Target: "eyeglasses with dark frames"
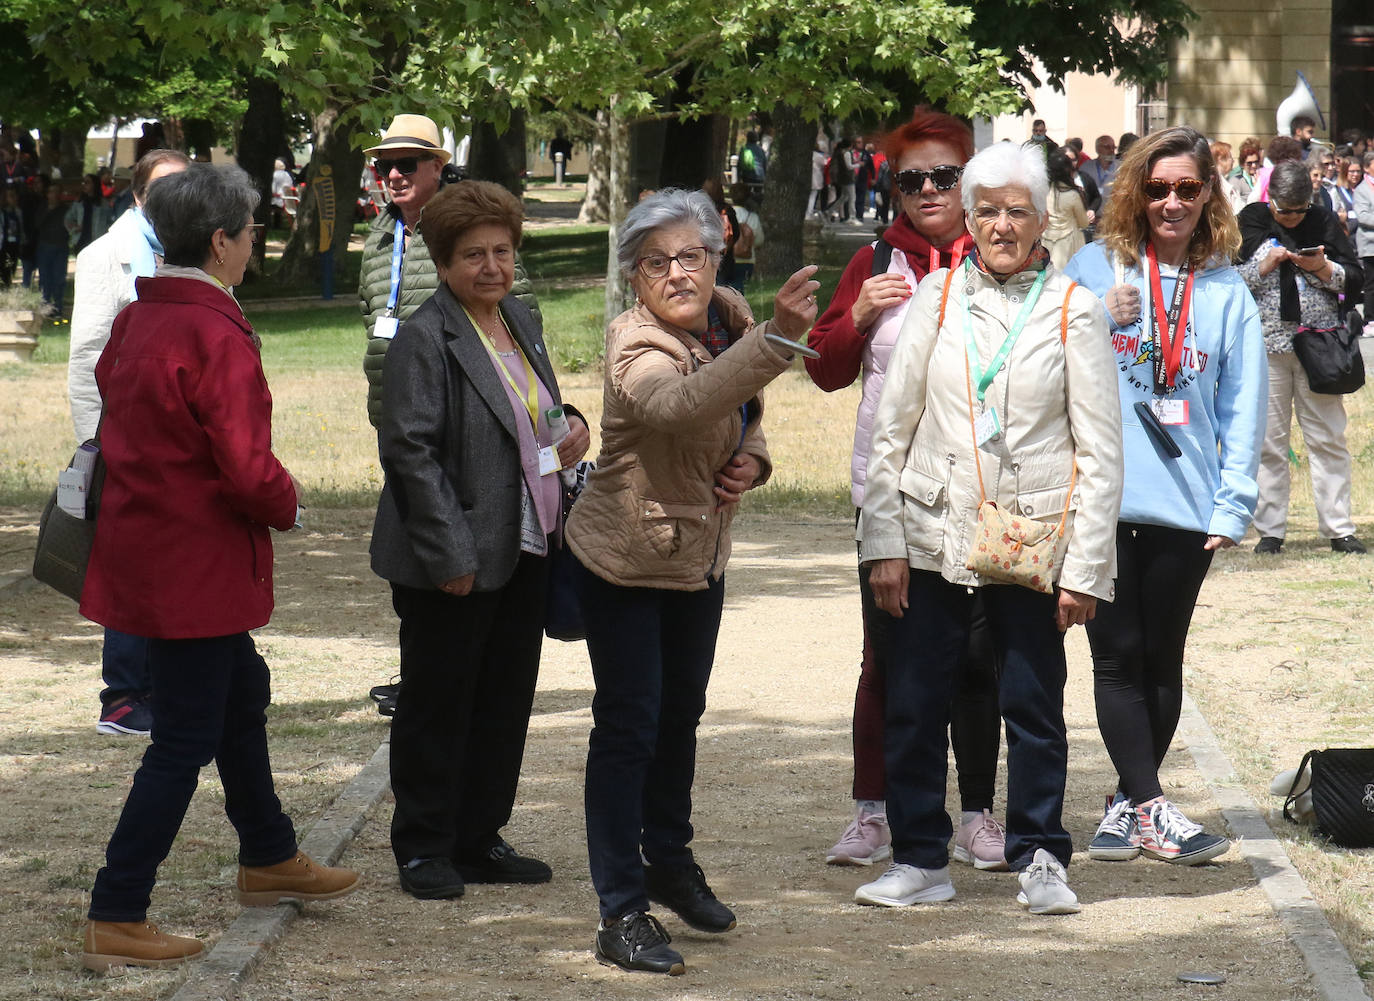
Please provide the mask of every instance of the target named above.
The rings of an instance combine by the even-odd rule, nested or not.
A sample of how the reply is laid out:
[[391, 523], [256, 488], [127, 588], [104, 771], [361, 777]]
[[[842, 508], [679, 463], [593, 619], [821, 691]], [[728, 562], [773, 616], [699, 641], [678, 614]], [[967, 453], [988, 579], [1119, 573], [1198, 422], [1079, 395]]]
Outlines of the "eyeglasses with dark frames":
[[932, 181], [937, 191], [949, 191], [958, 184], [964, 170], [964, 166], [952, 165], [939, 165], [928, 171], [912, 168], [899, 171], [894, 175], [895, 183], [901, 192], [908, 195], [916, 195], [922, 191], [928, 178]]
[[403, 176], [408, 176], [414, 174], [418, 168], [419, 163], [437, 159], [431, 155], [412, 156], [395, 158], [379, 158], [375, 160], [375, 166], [379, 175], [384, 179], [390, 174], [393, 169]]
[[670, 272], [672, 263], [676, 261], [685, 272], [695, 272], [704, 267], [709, 257], [709, 250], [704, 246], [686, 248], [675, 255], [651, 254], [640, 257], [636, 264], [647, 279], [658, 279], [664, 277]]
[[1177, 195], [1179, 199], [1185, 202], [1191, 202], [1197, 199], [1206, 186], [1206, 182], [1195, 178], [1183, 178], [1176, 181], [1168, 181], [1157, 178], [1149, 178], [1143, 183], [1142, 188], [1147, 197], [1154, 201], [1161, 201], [1167, 199], [1171, 191]]

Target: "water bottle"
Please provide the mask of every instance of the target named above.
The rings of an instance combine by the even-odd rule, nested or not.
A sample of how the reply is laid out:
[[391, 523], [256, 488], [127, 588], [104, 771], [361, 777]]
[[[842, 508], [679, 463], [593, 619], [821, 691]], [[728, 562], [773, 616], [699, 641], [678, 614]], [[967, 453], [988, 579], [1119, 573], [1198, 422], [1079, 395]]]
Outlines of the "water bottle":
[[[562, 406], [555, 406], [545, 410], [545, 417], [550, 432], [551, 442], [555, 448], [570, 432], [570, 427]], [[572, 487], [576, 480], [576, 469], [560, 469], [559, 475], [565, 487]]]

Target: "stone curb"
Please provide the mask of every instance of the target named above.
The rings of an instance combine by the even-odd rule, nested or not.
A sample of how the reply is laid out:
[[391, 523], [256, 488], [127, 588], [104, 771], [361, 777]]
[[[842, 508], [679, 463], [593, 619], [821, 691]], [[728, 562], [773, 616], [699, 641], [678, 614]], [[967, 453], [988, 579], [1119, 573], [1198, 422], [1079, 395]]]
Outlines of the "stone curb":
[[[234, 1001], [244, 983], [301, 912], [299, 903], [283, 903], [271, 908], [246, 908], [225, 932], [205, 959], [195, 963], [191, 974], [170, 1001]], [[300, 842], [300, 848], [313, 859], [327, 865], [335, 864], [364, 825], [367, 815], [389, 789], [389, 739], [381, 744], [366, 765], [335, 800]]]
[[1270, 901], [1288, 937], [1299, 949], [1324, 1001], [1370, 1001], [1370, 997], [1345, 947], [1338, 939], [1301, 875], [1294, 868], [1284, 847], [1242, 786], [1211, 728], [1191, 698], [1185, 692], [1179, 731], [1231, 831], [1240, 841], [1238, 847]]

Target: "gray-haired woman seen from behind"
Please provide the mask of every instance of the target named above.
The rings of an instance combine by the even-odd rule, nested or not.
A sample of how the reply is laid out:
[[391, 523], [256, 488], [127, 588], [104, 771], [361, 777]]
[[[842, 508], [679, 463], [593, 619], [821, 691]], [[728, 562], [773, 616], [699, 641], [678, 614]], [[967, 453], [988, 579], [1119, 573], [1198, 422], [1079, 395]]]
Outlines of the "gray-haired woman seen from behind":
[[713, 285], [725, 240], [720, 217], [706, 194], [669, 188], [641, 201], [626, 218], [618, 243], [618, 262], [637, 294], [636, 305], [611, 321], [607, 330], [600, 457], [567, 525], [567, 539], [582, 566], [581, 598], [596, 689], [586, 775], [585, 803], [590, 867], [601, 908], [594, 952], [600, 961], [629, 970], [681, 974], [685, 965], [664, 927], [648, 913], [652, 899], [701, 932], [723, 932], [735, 927], [735, 915], [714, 896], [689, 846], [696, 743], [721, 615], [733, 513], [744, 492], [765, 483], [772, 469], [761, 428], [762, 388], [788, 368], [793, 356], [787, 345], [807, 332], [816, 315], [814, 267], [801, 268], [778, 291], [773, 320], [757, 324], [738, 291]]
[[[999, 686], [1008, 750], [1005, 859], [1019, 875], [1020, 900], [1034, 914], [1074, 913], [1080, 908], [1064, 874], [1073, 846], [1061, 820], [1068, 758], [1062, 694], [1066, 679], [1064, 632], [1093, 618], [1098, 601], [1111, 601], [1115, 568], [1114, 529], [1122, 482], [1121, 435], [1112, 351], [1100, 303], [1055, 270], [1039, 241], [1047, 223], [1048, 181], [1040, 152], [999, 143], [971, 158], [962, 177], [962, 201], [976, 250], [956, 271], [937, 269], [922, 282], [892, 354], [875, 417], [860, 530], [861, 558], [870, 565], [874, 601], [886, 618], [887, 694], [886, 734], [887, 796], [893, 862], [885, 874], [854, 893], [859, 903], [893, 907], [951, 899], [955, 892], [948, 870], [948, 846], [953, 830], [945, 805], [947, 730], [956, 669], [968, 640], [975, 587], [979, 589], [1001, 668]], [[1063, 532], [1062, 560], [1050, 562], [1044, 591], [999, 582], [970, 569], [982, 522], [979, 508], [985, 497], [1002, 511]]]
[[115, 966], [169, 967], [201, 953], [198, 939], [161, 933], [146, 918], [159, 867], [172, 847], [204, 766], [217, 764], [226, 814], [238, 834], [237, 899], [247, 905], [330, 899], [353, 891], [359, 876], [349, 870], [318, 865], [298, 850], [294, 828], [276, 796], [268, 753], [265, 710], [271, 700], [269, 671], [249, 632], [268, 623], [273, 605], [271, 528], [289, 530], [296, 519], [301, 487], [271, 452], [271, 400], [254, 334], [230, 290], [241, 281], [253, 247], [252, 211], [259, 197], [243, 170], [197, 165], [157, 181], [144, 207], [166, 256], [153, 277], [137, 279], [138, 299], [119, 314], [95, 372], [105, 409], [99, 438], [107, 468], [98, 526], [81, 602], [81, 614], [112, 629], [147, 639], [155, 726], [91, 892], [82, 964], [100, 972]]

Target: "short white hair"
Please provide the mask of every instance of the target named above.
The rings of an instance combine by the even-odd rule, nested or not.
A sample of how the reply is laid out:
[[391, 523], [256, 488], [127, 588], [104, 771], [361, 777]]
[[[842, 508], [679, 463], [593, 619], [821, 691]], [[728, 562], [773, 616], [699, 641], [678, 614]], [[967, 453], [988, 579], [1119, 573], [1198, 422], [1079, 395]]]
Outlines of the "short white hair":
[[1036, 211], [1043, 217], [1047, 212], [1049, 183], [1044, 156], [1036, 144], [1021, 146], [1008, 142], [1001, 142], [984, 149], [969, 160], [962, 176], [961, 202], [965, 212], [972, 212], [980, 193], [985, 190], [993, 190], [1015, 184], [1027, 188]]

